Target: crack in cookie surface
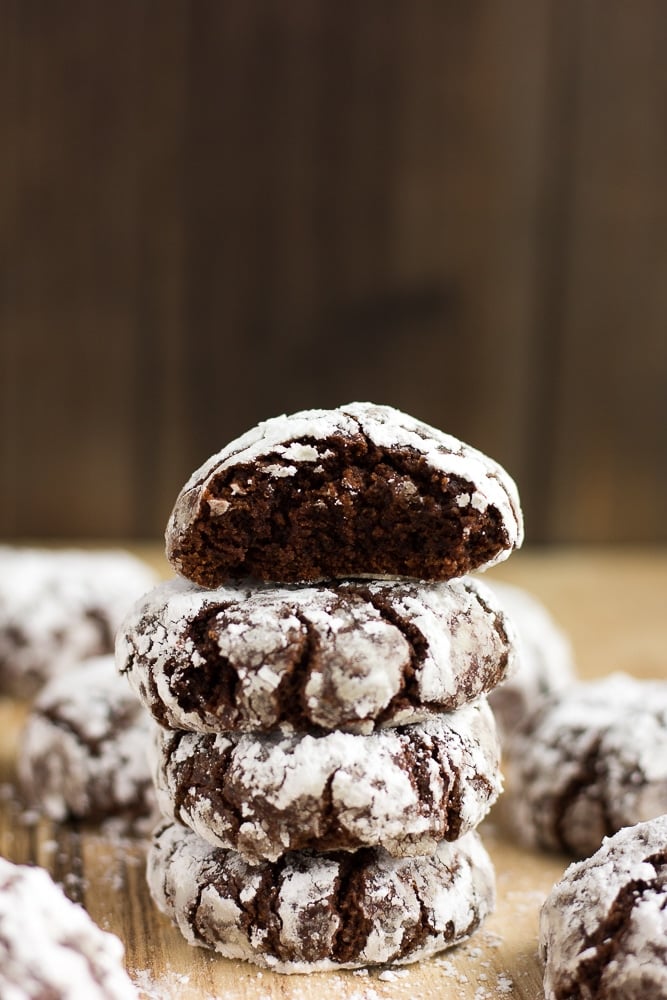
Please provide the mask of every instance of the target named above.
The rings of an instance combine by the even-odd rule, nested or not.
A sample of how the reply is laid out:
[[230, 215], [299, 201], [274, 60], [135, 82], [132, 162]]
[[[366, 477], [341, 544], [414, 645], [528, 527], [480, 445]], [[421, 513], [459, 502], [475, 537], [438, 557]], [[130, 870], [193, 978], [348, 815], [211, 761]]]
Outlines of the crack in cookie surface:
[[451, 711], [489, 691], [508, 671], [513, 653], [513, 639], [500, 606], [478, 580], [467, 578], [446, 583], [416, 583], [408, 581], [346, 581], [339, 586], [271, 586], [246, 582], [209, 592], [183, 580], [169, 581], [148, 594], [126, 621], [126, 633], [118, 643], [117, 662], [141, 700], [161, 725], [201, 732], [294, 730], [318, 735], [334, 729], [365, 733], [388, 726], [417, 722], [439, 713]]
[[[230, 957], [240, 958], [279, 972], [309, 972], [417, 961], [465, 939], [494, 907], [494, 870], [477, 834], [473, 832], [453, 844], [438, 844], [432, 855], [396, 860], [380, 848], [364, 848], [355, 852], [289, 852], [274, 862], [264, 860], [251, 864], [232, 851], [207, 846], [189, 830], [167, 822], [155, 834], [148, 861], [149, 889], [158, 906], [179, 926], [186, 937]], [[178, 898], [172, 896], [170, 885], [180, 886]]]
[[211, 843], [237, 850], [249, 859], [276, 858], [287, 850], [352, 850], [380, 842], [395, 855], [427, 853], [438, 840], [455, 838], [481, 821], [500, 791], [497, 737], [488, 705], [474, 704], [440, 719], [363, 736], [336, 732], [321, 736], [224, 736], [158, 732], [155, 777], [162, 812], [181, 820]]

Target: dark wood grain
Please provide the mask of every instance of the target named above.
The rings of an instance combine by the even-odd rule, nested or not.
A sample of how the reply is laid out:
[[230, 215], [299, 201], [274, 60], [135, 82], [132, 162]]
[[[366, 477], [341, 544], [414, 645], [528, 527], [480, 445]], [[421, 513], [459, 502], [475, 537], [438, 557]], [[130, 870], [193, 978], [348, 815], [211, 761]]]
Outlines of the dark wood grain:
[[573, 125], [567, 168], [571, 174], [558, 352], [554, 374], [556, 382], [553, 452], [548, 474], [545, 533], [556, 540], [604, 540], [610, 536], [648, 542], [666, 537], [667, 481], [667, 65], [663, 55], [667, 41], [667, 7], [658, 0], [629, 5], [620, 0], [607, 3], [591, 0], [581, 5], [569, 43], [575, 46], [571, 114]]
[[293, 409], [367, 399], [394, 404], [481, 447], [507, 466], [520, 485], [531, 540], [665, 540], [667, 494], [667, 257], [666, 6], [658, 1], [528, 0], [466, 4], [372, 0], [356, 7], [305, 0], [256, 4], [141, 0], [5, 0], [0, 3], [0, 398], [0, 530], [5, 537], [158, 537], [184, 478], [209, 454], [260, 419]]

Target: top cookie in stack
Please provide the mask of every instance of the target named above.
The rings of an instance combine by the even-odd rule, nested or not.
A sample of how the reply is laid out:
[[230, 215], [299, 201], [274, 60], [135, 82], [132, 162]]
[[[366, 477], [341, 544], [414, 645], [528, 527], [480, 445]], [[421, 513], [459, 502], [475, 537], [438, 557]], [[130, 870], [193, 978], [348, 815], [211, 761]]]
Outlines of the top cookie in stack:
[[497, 463], [454, 438], [388, 406], [354, 403], [332, 410], [310, 410], [265, 421], [211, 457], [187, 482], [177, 500], [166, 532], [167, 556], [179, 574], [209, 589], [231, 579], [250, 577], [273, 582], [312, 582], [349, 577], [400, 576], [428, 580], [447, 580], [504, 560], [523, 541], [522, 517], [515, 483]]

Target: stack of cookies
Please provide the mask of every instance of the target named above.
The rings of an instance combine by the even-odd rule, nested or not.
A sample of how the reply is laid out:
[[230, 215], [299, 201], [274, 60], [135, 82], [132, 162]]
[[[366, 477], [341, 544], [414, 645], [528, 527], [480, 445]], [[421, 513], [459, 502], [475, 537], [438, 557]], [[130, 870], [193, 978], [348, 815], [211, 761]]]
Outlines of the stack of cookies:
[[212, 457], [182, 488], [167, 529], [167, 555], [180, 576], [156, 588], [136, 605], [118, 636], [117, 663], [158, 723], [153, 770], [164, 821], [155, 832], [147, 869], [152, 897], [191, 942], [286, 973], [415, 961], [467, 938], [493, 906], [495, 873], [475, 830], [500, 791], [499, 745], [485, 695], [505, 678], [513, 659], [513, 633], [493, 592], [466, 574], [504, 559], [522, 541], [522, 520], [514, 483], [497, 464], [460, 442], [391, 408], [357, 403], [333, 411], [315, 410], [266, 421]]

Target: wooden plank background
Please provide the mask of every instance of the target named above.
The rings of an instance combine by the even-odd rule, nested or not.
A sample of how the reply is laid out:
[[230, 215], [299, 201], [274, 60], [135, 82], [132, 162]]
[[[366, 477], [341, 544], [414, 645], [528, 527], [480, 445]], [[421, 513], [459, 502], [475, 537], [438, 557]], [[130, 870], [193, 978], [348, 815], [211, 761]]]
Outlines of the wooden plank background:
[[394, 404], [475, 444], [506, 464], [520, 485], [531, 541], [666, 541], [667, 528], [667, 6], [659, 0], [478, 0], [463, 5], [441, 0], [372, 0], [356, 5], [297, 0], [114, 0], [0, 0], [0, 532], [5, 538], [157, 538], [184, 478], [213, 450], [260, 419], [285, 411], [361, 398]]

